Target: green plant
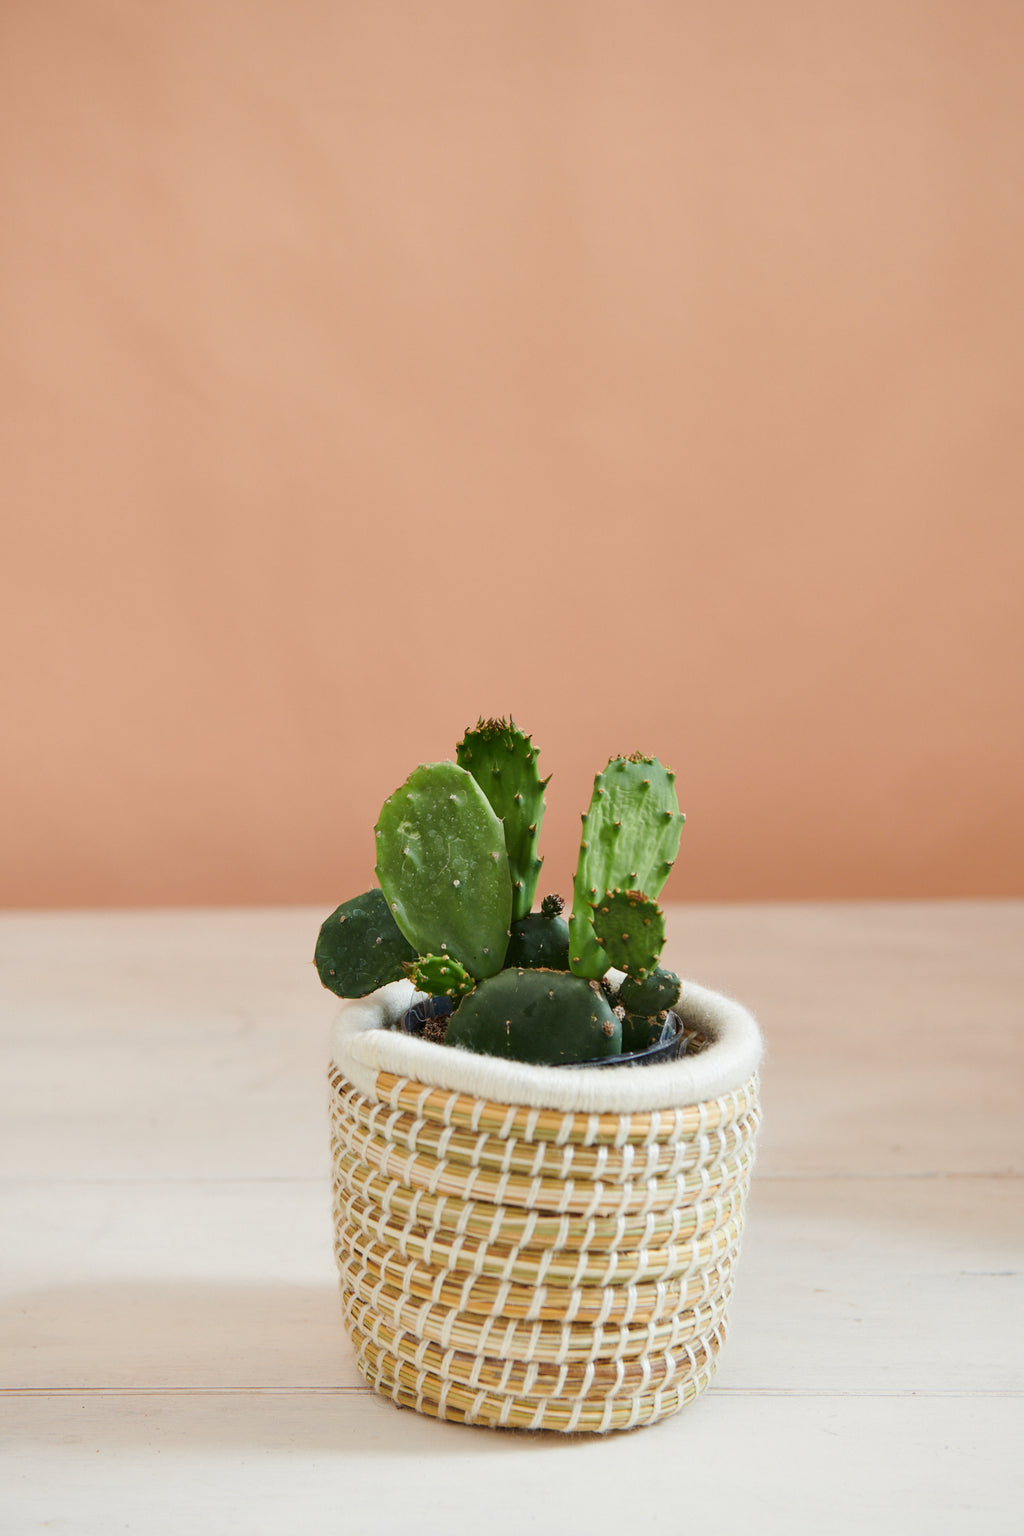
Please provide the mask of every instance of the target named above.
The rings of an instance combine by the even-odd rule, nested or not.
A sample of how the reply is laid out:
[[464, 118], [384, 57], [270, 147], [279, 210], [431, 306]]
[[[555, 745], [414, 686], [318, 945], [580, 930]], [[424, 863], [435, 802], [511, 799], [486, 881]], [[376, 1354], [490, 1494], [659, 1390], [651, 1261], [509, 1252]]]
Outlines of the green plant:
[[[657, 967], [666, 934], [657, 899], [678, 852], [682, 823], [672, 773], [654, 757], [614, 757], [595, 779], [590, 806], [584, 816], [572, 911], [566, 923], [561, 898], [552, 894], [531, 912], [542, 862], [537, 852], [546, 783], [539, 775], [536, 748], [511, 720], [481, 720], [458, 742], [456, 762], [421, 764], [384, 803], [376, 828], [378, 887], [343, 904], [323, 923], [314, 959], [323, 985], [342, 997], [358, 997], [408, 975], [420, 990], [452, 1000], [445, 1044], [539, 1064], [600, 1059], [648, 1044], [679, 996], [679, 979]], [[611, 965], [627, 973], [620, 993], [611, 999], [602, 979]]]
[[617, 1001], [624, 1010], [623, 1025], [623, 1051], [638, 1051], [656, 1043], [661, 1035], [668, 1013], [678, 1001], [681, 988], [680, 978], [673, 972], [659, 967], [650, 972], [642, 979], [627, 975], [617, 992]]

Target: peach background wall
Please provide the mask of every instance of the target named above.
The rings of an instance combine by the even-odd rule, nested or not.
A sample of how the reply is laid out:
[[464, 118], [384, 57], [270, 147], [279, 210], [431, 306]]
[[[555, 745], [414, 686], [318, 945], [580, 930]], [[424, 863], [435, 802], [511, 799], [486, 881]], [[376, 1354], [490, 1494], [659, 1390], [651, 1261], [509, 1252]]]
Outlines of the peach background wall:
[[1023, 5], [972, 0], [736, 0], [566, 0], [371, 0], [8, 0], [0, 9], [0, 192], [2, 811], [1, 902], [19, 905], [337, 901], [372, 881], [372, 823], [381, 800], [419, 760], [450, 756], [461, 728], [480, 713], [512, 712], [533, 731], [550, 771], [546, 887], [567, 888], [591, 776], [613, 750], [651, 749], [675, 765], [689, 822], [669, 898], [1019, 894], [1024, 856], [1022, 658]]

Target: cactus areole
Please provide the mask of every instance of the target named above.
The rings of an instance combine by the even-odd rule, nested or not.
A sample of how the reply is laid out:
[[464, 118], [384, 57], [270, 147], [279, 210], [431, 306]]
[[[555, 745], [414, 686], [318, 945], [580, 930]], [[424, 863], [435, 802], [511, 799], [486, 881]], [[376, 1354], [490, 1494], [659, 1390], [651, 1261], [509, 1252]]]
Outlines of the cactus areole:
[[[537, 749], [510, 719], [481, 719], [458, 743], [456, 761], [421, 764], [385, 801], [375, 828], [377, 888], [344, 902], [322, 924], [314, 955], [321, 982], [340, 997], [357, 998], [391, 981], [408, 978], [420, 994], [444, 1000], [445, 1034], [439, 1046], [546, 1065], [593, 1062], [651, 1044], [679, 994], [678, 978], [658, 966], [666, 929], [656, 900], [677, 855], [682, 824], [673, 775], [655, 757], [614, 757], [596, 777], [589, 809], [584, 813], [572, 911], [566, 923], [561, 896], [551, 894], [533, 911], [541, 862], [537, 848], [547, 780], [539, 775]], [[605, 975], [612, 965], [627, 973], [618, 993]]]

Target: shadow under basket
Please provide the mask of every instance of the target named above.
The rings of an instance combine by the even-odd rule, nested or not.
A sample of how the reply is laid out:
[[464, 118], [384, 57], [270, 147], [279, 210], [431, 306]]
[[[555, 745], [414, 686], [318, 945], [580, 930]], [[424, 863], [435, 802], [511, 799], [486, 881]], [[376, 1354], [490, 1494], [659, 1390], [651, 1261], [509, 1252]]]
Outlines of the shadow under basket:
[[759, 1123], [760, 1033], [751, 1015], [737, 1003], [687, 982], [676, 1008], [688, 1036], [688, 1052], [678, 1060], [635, 1070], [539, 1067], [484, 1057], [399, 1033], [394, 1027], [415, 998], [410, 983], [399, 982], [342, 1007], [334, 1028], [330, 1082], [335, 1240], [345, 1322], [365, 1381], [396, 1403], [439, 1418], [482, 1425], [575, 1432], [629, 1429], [674, 1414], [709, 1385], [723, 1343]]

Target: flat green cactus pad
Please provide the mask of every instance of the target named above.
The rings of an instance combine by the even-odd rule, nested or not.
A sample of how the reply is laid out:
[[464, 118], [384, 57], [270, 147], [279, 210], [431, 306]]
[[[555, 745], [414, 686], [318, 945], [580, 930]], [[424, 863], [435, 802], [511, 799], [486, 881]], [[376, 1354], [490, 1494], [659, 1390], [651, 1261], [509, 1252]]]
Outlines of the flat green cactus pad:
[[507, 969], [482, 983], [459, 1004], [448, 1026], [445, 1043], [482, 1054], [538, 1064], [583, 1062], [621, 1053], [621, 1022], [612, 1010], [598, 982], [588, 982], [569, 973], [539, 969]]
[[619, 990], [616, 1001], [622, 1004], [630, 1015], [653, 1017], [674, 1008], [679, 1000], [681, 989], [681, 980], [673, 971], [658, 967], [640, 981], [627, 976]]
[[594, 931], [591, 906], [606, 891], [615, 889], [641, 891], [653, 901], [661, 891], [677, 854], [684, 817], [679, 813], [673, 774], [656, 759], [635, 755], [629, 758], [613, 758], [595, 780], [590, 806], [583, 818], [580, 850], [574, 886], [573, 912], [570, 918], [570, 966], [577, 975], [599, 978], [610, 962]]
[[337, 995], [348, 998], [362, 997], [386, 984], [403, 978], [405, 964], [415, 958], [416, 952], [397, 927], [382, 890], [374, 888], [339, 906], [321, 925], [315, 949], [314, 961], [322, 984]]
[[506, 967], [541, 968], [567, 971], [569, 967], [569, 929], [563, 918], [555, 912], [548, 916], [541, 912], [528, 914], [525, 918], [513, 922], [511, 938], [506, 957]]
[[627, 972], [630, 977], [641, 982], [656, 966], [665, 941], [664, 917], [658, 905], [640, 891], [608, 891], [597, 903], [591, 903], [594, 931], [611, 964]]
[[503, 964], [511, 928], [512, 888], [502, 824], [471, 774], [451, 762], [420, 765], [384, 804], [377, 825], [377, 875], [397, 926], [419, 954], [454, 955], [477, 980], [495, 974]]

